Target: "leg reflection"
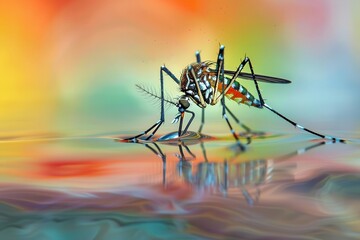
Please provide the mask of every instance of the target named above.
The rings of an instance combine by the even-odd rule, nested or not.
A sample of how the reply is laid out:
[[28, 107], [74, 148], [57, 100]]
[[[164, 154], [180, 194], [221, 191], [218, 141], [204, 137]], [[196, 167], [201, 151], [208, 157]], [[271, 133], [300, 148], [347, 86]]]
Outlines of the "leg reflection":
[[160, 147], [154, 142], [152, 142], [152, 146], [153, 144], [155, 148], [152, 147], [148, 144], [144, 144], [145, 146], [146, 147], [152, 151], [155, 154], [161, 158], [162, 162], [162, 181], [163, 187], [166, 187], [166, 156], [162, 151]]

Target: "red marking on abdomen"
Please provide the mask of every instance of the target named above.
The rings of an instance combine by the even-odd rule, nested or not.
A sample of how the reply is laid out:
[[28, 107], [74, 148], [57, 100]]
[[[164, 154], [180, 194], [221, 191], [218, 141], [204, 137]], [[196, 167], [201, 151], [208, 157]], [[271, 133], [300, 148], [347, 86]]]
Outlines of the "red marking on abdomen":
[[[260, 101], [259, 101], [250, 93], [245, 89], [247, 88], [242, 87], [243, 90], [246, 94], [241, 93], [240, 91], [232, 87], [231, 86], [225, 94], [225, 96], [239, 104], [243, 104], [254, 107], [261, 108], [261, 106]], [[219, 83], [219, 85], [218, 89], [221, 93], [222, 89], [222, 83]]]
[[[230, 87], [226, 93], [225, 92], [225, 96], [232, 100], [233, 100], [238, 103], [243, 103], [248, 100], [245, 95], [242, 94], [242, 93], [235, 89], [231, 87]], [[218, 87], [218, 91], [222, 92], [220, 91], [224, 90], [222, 88], [222, 83], [219, 83]], [[240, 99], [241, 97], [241, 101], [239, 101]]]

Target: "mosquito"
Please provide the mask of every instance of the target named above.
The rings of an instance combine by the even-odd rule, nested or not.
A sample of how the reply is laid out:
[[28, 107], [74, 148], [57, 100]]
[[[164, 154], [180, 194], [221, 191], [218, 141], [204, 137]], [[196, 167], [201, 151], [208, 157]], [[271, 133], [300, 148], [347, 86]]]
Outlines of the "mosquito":
[[[224, 51], [225, 48], [222, 44], [219, 49], [217, 60], [216, 62], [208, 61], [201, 61], [200, 52], [196, 51], [196, 62], [190, 64], [183, 70], [179, 79], [164, 65], [160, 67], [160, 86], [161, 96], [150, 94], [161, 99], [161, 104], [160, 119], [146, 130], [135, 136], [123, 140], [136, 143], [139, 139], [150, 140], [165, 121], [164, 110], [164, 103], [167, 102], [175, 105], [178, 109], [178, 113], [172, 123], [179, 122], [178, 137], [180, 137], [186, 133], [196, 114], [189, 110], [190, 104], [192, 102], [202, 109], [202, 113], [201, 124], [199, 130], [201, 132], [204, 122], [204, 109], [209, 105], [215, 105], [220, 102], [222, 106], [222, 116], [229, 128], [231, 133], [239, 146], [243, 149], [244, 145], [240, 141], [229, 120], [227, 113], [246, 131], [251, 133], [250, 128], [240, 122], [228, 107], [226, 106], [225, 97], [238, 103], [261, 109], [266, 108], [295, 127], [321, 138], [330, 140], [333, 142], [345, 142], [344, 139], [334, 137], [321, 134], [302, 126], [275, 110], [266, 103], [263, 98], [257, 81], [263, 82], [284, 84], [291, 83], [289, 80], [280, 78], [255, 74], [250, 59], [246, 56], [235, 71], [224, 69]], [[164, 74], [167, 74], [180, 88], [182, 94], [175, 103], [164, 98]], [[239, 78], [253, 81], [256, 88], [258, 99], [252, 94], [240, 83]], [[191, 114], [191, 117], [184, 129], [182, 129], [185, 113]], [[241, 72], [247, 64], [249, 67], [250, 73]]]

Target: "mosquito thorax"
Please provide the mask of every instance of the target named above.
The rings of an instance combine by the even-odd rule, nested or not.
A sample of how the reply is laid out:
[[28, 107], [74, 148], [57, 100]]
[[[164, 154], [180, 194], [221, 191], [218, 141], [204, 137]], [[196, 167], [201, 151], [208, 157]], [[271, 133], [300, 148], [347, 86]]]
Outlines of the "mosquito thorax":
[[185, 93], [188, 97], [200, 107], [202, 108], [206, 107], [206, 103], [211, 105], [213, 98], [213, 84], [216, 79], [216, 73], [209, 68], [214, 63], [210, 62], [202, 62], [200, 63], [193, 63], [187, 66], [183, 71], [180, 78], [180, 90]]

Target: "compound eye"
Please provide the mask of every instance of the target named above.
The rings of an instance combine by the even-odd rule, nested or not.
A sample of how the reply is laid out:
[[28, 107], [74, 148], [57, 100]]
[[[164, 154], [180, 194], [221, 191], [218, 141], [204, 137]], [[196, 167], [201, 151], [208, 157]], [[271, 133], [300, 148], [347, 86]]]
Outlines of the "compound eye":
[[190, 105], [189, 101], [186, 99], [180, 99], [179, 102], [181, 106], [185, 109], [187, 109]]

